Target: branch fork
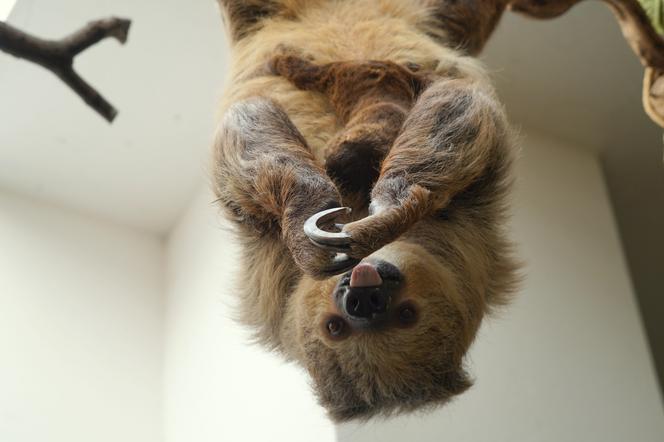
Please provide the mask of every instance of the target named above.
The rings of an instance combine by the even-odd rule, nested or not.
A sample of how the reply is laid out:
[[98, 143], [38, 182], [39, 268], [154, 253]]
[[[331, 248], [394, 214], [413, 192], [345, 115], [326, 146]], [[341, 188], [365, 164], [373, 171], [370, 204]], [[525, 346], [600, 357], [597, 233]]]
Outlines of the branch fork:
[[109, 122], [113, 121], [117, 114], [117, 110], [93, 87], [74, 71], [73, 64], [76, 56], [91, 46], [106, 38], [111, 37], [123, 44], [127, 41], [131, 20], [112, 17], [90, 22], [85, 27], [66, 37], [59, 40], [46, 40], [28, 34], [4, 22], [0, 22], [0, 49], [18, 58], [26, 59], [42, 66], [54, 73], [85, 101], [92, 108]]

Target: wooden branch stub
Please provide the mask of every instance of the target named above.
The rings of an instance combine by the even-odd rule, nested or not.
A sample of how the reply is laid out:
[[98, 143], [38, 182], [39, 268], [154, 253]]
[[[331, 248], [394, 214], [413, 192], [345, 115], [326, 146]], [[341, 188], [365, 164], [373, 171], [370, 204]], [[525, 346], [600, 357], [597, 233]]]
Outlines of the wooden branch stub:
[[42, 66], [54, 73], [73, 90], [91, 107], [111, 123], [117, 114], [117, 110], [94, 88], [75, 72], [73, 65], [75, 56], [91, 46], [108, 37], [116, 38], [123, 45], [127, 40], [131, 20], [112, 17], [91, 22], [81, 29], [60, 40], [45, 40], [28, 34], [4, 22], [0, 22], [0, 49], [16, 57], [26, 59]]
[[664, 71], [652, 68], [646, 68], [643, 83], [643, 92], [642, 99], [644, 108], [649, 117], [655, 122], [664, 128]]

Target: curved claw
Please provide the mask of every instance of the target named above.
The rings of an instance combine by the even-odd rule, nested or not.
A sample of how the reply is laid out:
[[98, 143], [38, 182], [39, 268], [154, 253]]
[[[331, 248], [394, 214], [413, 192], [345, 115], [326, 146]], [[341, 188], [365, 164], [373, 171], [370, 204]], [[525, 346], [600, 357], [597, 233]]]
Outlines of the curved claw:
[[[338, 207], [319, 212], [310, 217], [304, 224], [304, 231], [313, 243], [322, 248], [334, 251], [342, 251], [348, 248], [351, 238], [349, 234], [345, 232], [329, 232], [321, 229], [318, 225], [329, 223], [339, 217], [350, 213], [351, 209], [347, 207]], [[338, 228], [342, 228], [344, 224], [334, 224]]]

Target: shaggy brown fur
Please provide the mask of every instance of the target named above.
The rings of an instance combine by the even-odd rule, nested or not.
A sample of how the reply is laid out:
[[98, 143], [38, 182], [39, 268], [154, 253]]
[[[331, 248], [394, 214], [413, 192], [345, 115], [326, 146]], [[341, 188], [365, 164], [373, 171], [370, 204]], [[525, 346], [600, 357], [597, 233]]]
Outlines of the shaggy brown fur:
[[290, 80], [299, 89], [320, 92], [328, 98], [340, 123], [343, 127], [327, 144], [324, 150], [326, 172], [340, 189], [345, 204], [357, 206], [368, 204], [369, 192], [378, 175], [380, 165], [399, 132], [401, 127], [421, 90], [427, 86], [429, 81], [426, 75], [416, 72], [420, 68], [413, 64], [403, 66], [387, 61], [334, 62], [318, 66], [296, 55], [279, 55], [270, 60], [270, 71]]
[[[364, 418], [442, 404], [471, 385], [462, 363], [484, 315], [493, 306], [503, 304], [515, 287], [516, 267], [504, 228], [513, 146], [503, 111], [481, 66], [467, 55], [479, 51], [497, 23], [506, 1], [294, 0], [221, 0], [233, 42], [234, 63], [215, 145], [214, 187], [227, 216], [235, 223], [244, 247], [241, 293], [243, 320], [255, 329], [257, 340], [303, 365], [313, 378], [317, 396], [335, 420]], [[329, 318], [342, 318], [332, 294], [347, 275], [333, 276], [340, 271], [331, 259], [334, 254], [311, 243], [302, 231], [305, 220], [318, 211], [343, 204], [353, 206], [353, 219], [342, 229], [351, 236], [346, 253], [355, 258], [391, 263], [403, 276], [403, 283], [392, 302], [416, 312], [415, 320], [406, 325], [394, 316], [380, 329], [365, 330], [344, 322], [343, 334], [330, 335]]]

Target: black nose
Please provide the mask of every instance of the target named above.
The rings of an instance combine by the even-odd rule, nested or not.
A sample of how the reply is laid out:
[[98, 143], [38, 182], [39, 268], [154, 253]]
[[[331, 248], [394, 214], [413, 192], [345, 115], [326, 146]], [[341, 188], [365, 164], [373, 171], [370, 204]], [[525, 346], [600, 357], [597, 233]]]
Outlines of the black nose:
[[[365, 262], [374, 265], [378, 273], [379, 278], [369, 277], [365, 274], [353, 278], [353, 274], [360, 266], [346, 273], [338, 282], [334, 292], [336, 306], [342, 314], [356, 326], [362, 328], [380, 325], [387, 318], [393, 299], [397, 294], [403, 281], [403, 276], [395, 266], [382, 260], [366, 260]], [[371, 287], [364, 285], [373, 281], [380, 283]], [[363, 272], [367, 273], [366, 267]]]
[[390, 300], [390, 295], [379, 287], [373, 287], [363, 288], [348, 288], [343, 298], [342, 304], [346, 314], [351, 318], [362, 319], [375, 319], [388, 311]]

